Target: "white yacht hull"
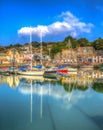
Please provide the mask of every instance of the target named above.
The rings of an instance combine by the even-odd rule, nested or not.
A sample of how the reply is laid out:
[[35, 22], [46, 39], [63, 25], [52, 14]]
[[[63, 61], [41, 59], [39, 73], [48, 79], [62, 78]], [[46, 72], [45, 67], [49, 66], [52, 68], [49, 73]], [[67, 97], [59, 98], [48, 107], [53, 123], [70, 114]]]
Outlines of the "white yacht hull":
[[68, 70], [68, 74], [77, 74], [77, 69], [75, 68], [69, 68]]
[[18, 74], [21, 75], [36, 76], [43, 76], [44, 75], [44, 71], [40, 70], [36, 70], [38, 71], [24, 71], [24, 72], [22, 71], [18, 71]]

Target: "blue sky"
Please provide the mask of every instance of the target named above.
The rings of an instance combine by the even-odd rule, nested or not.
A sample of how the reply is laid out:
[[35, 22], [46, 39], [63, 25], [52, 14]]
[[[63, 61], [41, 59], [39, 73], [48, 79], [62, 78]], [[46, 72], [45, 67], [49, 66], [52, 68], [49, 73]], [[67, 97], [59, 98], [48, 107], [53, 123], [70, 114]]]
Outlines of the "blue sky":
[[42, 32], [43, 37], [43, 41], [62, 41], [66, 36], [71, 35], [74, 37], [78, 38], [85, 37], [91, 41], [97, 39], [98, 37], [102, 37], [103, 39], [103, 1], [101, 0], [36, 0], [0, 0], [0, 45], [7, 45], [17, 43], [22, 43], [29, 42], [29, 38], [30, 30], [32, 33], [32, 37], [33, 41], [39, 41], [40, 39], [40, 32]]

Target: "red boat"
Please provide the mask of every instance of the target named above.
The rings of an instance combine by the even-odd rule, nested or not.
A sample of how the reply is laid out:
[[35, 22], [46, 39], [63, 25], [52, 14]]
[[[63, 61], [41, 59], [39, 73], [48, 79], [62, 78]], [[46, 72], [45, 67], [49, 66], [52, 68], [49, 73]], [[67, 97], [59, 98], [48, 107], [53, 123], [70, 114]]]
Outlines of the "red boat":
[[67, 74], [68, 72], [68, 70], [66, 69], [61, 69], [57, 70], [58, 73], [62, 73]]

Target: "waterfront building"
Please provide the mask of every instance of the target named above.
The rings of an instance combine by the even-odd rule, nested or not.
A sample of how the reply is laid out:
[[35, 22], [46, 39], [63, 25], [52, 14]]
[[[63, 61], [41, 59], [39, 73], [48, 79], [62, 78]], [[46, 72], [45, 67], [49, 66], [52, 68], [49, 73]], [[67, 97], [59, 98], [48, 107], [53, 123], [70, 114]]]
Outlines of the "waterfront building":
[[10, 59], [9, 60], [9, 56], [5, 53], [0, 53], [0, 64], [8, 64]]
[[96, 51], [96, 57], [94, 57], [94, 64], [102, 64], [103, 62], [103, 50], [100, 50]]
[[[57, 53], [57, 55], [56, 53], [53, 60], [54, 62], [52, 63], [57, 64], [70, 64], [75, 65], [79, 64], [80, 65], [85, 64], [89, 65], [90, 64], [96, 65], [101, 64], [103, 63], [103, 52], [102, 50], [96, 51], [95, 51], [93, 47], [89, 46], [85, 47], [78, 47], [73, 49], [73, 48], [66, 49], [62, 49], [62, 51]], [[4, 51], [0, 53], [0, 64], [3, 65], [11, 65], [15, 62], [16, 66], [18, 63], [18, 65], [27, 64], [31, 61], [31, 57], [33, 61], [34, 64], [35, 61], [39, 63], [41, 58], [41, 53], [40, 49], [34, 48], [32, 48], [32, 53], [33, 51], [32, 55], [30, 51], [30, 46], [28, 45], [24, 45], [22, 48], [21, 46], [19, 50], [17, 50], [14, 48], [8, 50], [4, 50]], [[42, 60], [44, 64], [45, 64], [50, 62], [51, 64], [50, 52], [49, 55], [45, 54], [42, 55]]]
[[95, 51], [93, 47], [86, 46], [88, 47], [77, 47], [75, 50], [77, 54], [77, 57], [78, 63], [89, 63], [89, 64], [93, 62], [93, 56], [97, 55], [95, 53]]

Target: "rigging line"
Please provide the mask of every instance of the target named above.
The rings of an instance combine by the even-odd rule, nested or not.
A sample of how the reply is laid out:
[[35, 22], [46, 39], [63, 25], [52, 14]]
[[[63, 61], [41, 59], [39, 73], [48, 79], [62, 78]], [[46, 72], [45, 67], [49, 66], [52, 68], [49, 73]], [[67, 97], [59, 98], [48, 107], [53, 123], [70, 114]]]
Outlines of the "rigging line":
[[42, 30], [40, 30], [40, 38], [41, 50], [41, 66], [42, 64]]

